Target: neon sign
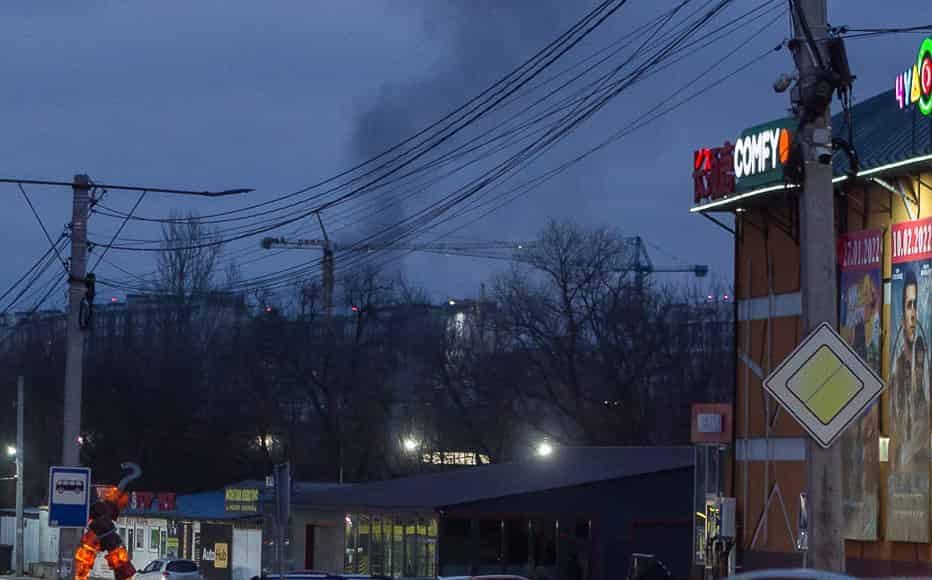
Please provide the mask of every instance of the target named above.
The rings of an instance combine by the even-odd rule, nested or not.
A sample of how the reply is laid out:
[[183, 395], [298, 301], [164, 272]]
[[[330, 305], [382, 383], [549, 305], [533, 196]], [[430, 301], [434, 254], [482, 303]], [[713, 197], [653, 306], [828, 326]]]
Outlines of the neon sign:
[[693, 155], [694, 203], [698, 204], [782, 182], [784, 178], [784, 167], [789, 159], [793, 140], [793, 132], [798, 125], [797, 119], [787, 118], [752, 127], [742, 132], [735, 144], [727, 142], [722, 147], [697, 149]]
[[734, 163], [734, 172], [736, 179], [736, 191], [742, 192], [765, 186], [783, 182], [784, 178], [784, 168], [789, 158], [793, 140], [793, 133], [798, 125], [797, 119], [787, 118], [749, 128], [742, 133], [735, 146]]
[[749, 135], [739, 139], [735, 147], [734, 170], [737, 179], [770, 171], [783, 166], [789, 157], [789, 150], [791, 139], [789, 131], [784, 128], [775, 128], [773, 129], [766, 129], [755, 134]]
[[718, 199], [734, 193], [735, 189], [735, 176], [733, 170], [733, 161], [734, 145], [727, 142], [721, 147], [700, 149], [694, 152], [693, 172], [694, 184], [694, 200], [697, 204], [706, 199]]
[[904, 72], [898, 75], [895, 80], [895, 96], [900, 109], [905, 108], [913, 104], [918, 104], [919, 110], [925, 115], [932, 115], [932, 38], [927, 38], [921, 43], [916, 62]]

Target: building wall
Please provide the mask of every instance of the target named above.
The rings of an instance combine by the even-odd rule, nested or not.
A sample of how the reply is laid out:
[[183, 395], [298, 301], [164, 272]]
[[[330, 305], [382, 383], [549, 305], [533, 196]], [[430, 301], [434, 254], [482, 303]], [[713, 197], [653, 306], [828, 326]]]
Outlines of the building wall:
[[[735, 284], [738, 302], [735, 428], [738, 450], [730, 491], [737, 497], [741, 548], [749, 565], [799, 564], [794, 548], [800, 492], [805, 490], [804, 431], [763, 392], [761, 381], [804, 337], [800, 315], [798, 221], [795, 203], [789, 201], [737, 214]], [[844, 196], [836, 196], [836, 221], [839, 233], [884, 228], [884, 260], [882, 274], [885, 298], [882, 313], [882, 377], [889, 379], [891, 337], [894, 329], [890, 329], [891, 224], [910, 220], [903, 200], [877, 185], [861, 183], [845, 187]], [[866, 574], [932, 570], [932, 545], [886, 541], [885, 519], [887, 463], [880, 462], [879, 542], [845, 542], [850, 569]], [[932, 217], [932, 173], [922, 173], [922, 187], [912, 175], [911, 192], [919, 203], [908, 203], [917, 219]], [[891, 408], [886, 393], [880, 401], [880, 435], [888, 437], [891, 431], [885, 420]]]
[[[800, 277], [797, 211], [790, 205], [739, 214], [736, 232], [736, 275], [735, 284], [738, 307], [736, 341], [737, 363], [736, 367], [735, 420], [735, 438], [763, 444], [772, 457], [776, 446], [791, 441], [801, 443], [804, 433], [801, 427], [773, 401], [764, 395], [762, 380], [798, 343], [802, 333], [799, 303]], [[735, 467], [732, 482], [737, 500], [740, 544], [744, 550], [792, 552], [795, 542], [795, 523], [798, 517], [798, 497], [804, 486], [805, 465], [801, 457], [786, 454], [784, 461], [762, 460], [760, 454], [748, 454]], [[761, 445], [745, 444], [751, 449]]]
[[[40, 518], [33, 514], [29, 514], [24, 519], [24, 566], [27, 571], [30, 565], [41, 562], [40, 528], [41, 524]], [[15, 546], [15, 516], [0, 516], [0, 545]], [[11, 561], [14, 566], [17, 558], [16, 549], [14, 548]]]
[[[286, 564], [286, 569], [305, 569], [307, 541], [306, 533], [308, 525], [315, 526], [313, 563], [316, 570], [338, 573], [342, 572], [345, 543], [344, 532], [344, 524], [345, 512], [312, 510], [293, 506], [291, 515], [290, 556]], [[272, 571], [274, 560], [267, 557], [263, 563], [265, 569]]]
[[[559, 520], [559, 541], [557, 549], [557, 564], [554, 570], [547, 570], [547, 579], [556, 580], [562, 578], [565, 569], [566, 539], [575, 532], [568, 525], [587, 520], [591, 521], [589, 562], [587, 578], [591, 580], [620, 577], [627, 573], [632, 553], [652, 553], [667, 565], [676, 577], [688, 577], [691, 569], [692, 503], [693, 469], [688, 468], [581, 486], [515, 496], [454, 507], [443, 511], [443, 520], [468, 517], [480, 519], [497, 518], [508, 521], [522, 516], [530, 520], [551, 518]], [[442, 564], [444, 560], [444, 539], [441, 531], [440, 547]], [[536, 569], [526, 572], [541, 577]]]

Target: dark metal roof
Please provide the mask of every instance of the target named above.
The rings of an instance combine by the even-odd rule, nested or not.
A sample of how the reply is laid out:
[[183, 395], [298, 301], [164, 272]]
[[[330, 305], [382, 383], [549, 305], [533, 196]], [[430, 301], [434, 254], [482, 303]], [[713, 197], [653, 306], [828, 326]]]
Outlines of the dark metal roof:
[[[916, 106], [905, 109], [899, 109], [894, 96], [894, 90], [890, 90], [870, 98], [852, 107], [851, 116], [854, 133], [853, 145], [858, 154], [861, 171], [867, 170], [921, 156], [932, 154], [932, 116], [923, 116]], [[833, 116], [832, 123], [834, 136], [848, 140], [849, 128], [843, 114]], [[837, 176], [843, 176], [848, 167], [848, 162], [844, 155], [836, 155], [834, 169]]]
[[484, 500], [575, 486], [689, 467], [693, 466], [694, 452], [692, 447], [565, 447], [556, 449], [552, 456], [523, 462], [496, 464], [458, 469], [454, 471], [389, 480], [309, 493], [297, 493], [293, 500], [295, 504], [306, 507], [326, 509], [411, 509], [432, 510]]

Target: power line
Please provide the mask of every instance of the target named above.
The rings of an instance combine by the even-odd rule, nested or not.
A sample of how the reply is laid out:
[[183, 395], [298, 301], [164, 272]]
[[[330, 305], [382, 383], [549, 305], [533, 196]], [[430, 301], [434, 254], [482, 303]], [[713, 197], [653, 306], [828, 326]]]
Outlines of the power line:
[[110, 239], [110, 241], [98, 258], [91, 270], [93, 272], [103, 259], [113, 243], [122, 231], [131, 217], [145, 197], [147, 192], [143, 191], [139, 196], [136, 202], [126, 217], [122, 222], [117, 230]]
[[62, 243], [66, 236], [63, 233], [58, 242], [47, 250], [35, 263], [0, 296], [0, 303], [10, 294], [43, 263], [45, 262], [54, 251], [58, 251], [57, 245]]
[[[571, 37], [606, 10], [609, 6], [620, 0], [605, 0], [566, 31], [516, 68], [472, 98], [437, 121], [401, 142], [396, 144], [380, 154], [336, 175], [271, 200], [228, 211], [202, 216], [206, 220], [260, 208], [273, 204], [322, 187], [347, 176], [384, 157], [393, 153], [404, 146], [424, 136], [434, 129], [447, 123], [440, 131], [445, 131], [459, 122], [459, 119], [446, 123], [465, 111], [475, 111], [483, 100], [488, 101], [489, 95], [501, 91], [502, 87], [514, 82], [513, 77], [520, 77], [525, 69], [536, 66], [536, 63], [562, 45]], [[324, 195], [337, 191], [371, 175], [380, 170], [389, 167], [393, 163], [402, 159], [412, 151], [429, 144], [429, 138], [414, 145], [412, 149], [402, 153], [382, 164], [342, 184], [315, 196], [311, 199], [318, 199]], [[617, 7], [611, 9], [613, 13], [628, 0], [621, 0]], [[584, 38], [591, 30], [582, 34]]]
[[[259, 230], [251, 230], [243, 229], [239, 232], [245, 235], [241, 236], [237, 236], [237, 238], [228, 237], [225, 239], [221, 239], [225, 231], [218, 234], [216, 242], [217, 244], [239, 238], [249, 237], [267, 229], [272, 228], [279, 227], [280, 224], [272, 224], [271, 226], [266, 222], [263, 229]], [[525, 124], [514, 129], [512, 129], [486, 142], [487, 143], [506, 136], [510, 133], [523, 129], [539, 121], [547, 116], [560, 111], [562, 107], [556, 107], [536, 119], [526, 123]], [[726, 28], [734, 22], [736, 22], [748, 14], [751, 14], [774, 3], [773, 1], [769, 1], [758, 6], [728, 23], [727, 23], [715, 31]], [[477, 161], [483, 157], [487, 157], [494, 152], [499, 151], [505, 148], [505, 145], [483, 155], [478, 159], [471, 161], [465, 165], [454, 171], [445, 175], [450, 175]], [[425, 167], [429, 167], [440, 163], [444, 163], [448, 161], [452, 152], [428, 163]], [[310, 213], [314, 213], [322, 208], [318, 207], [317, 208], [309, 209], [308, 212], [298, 216], [298, 219], [305, 217]], [[150, 244], [155, 245], [159, 243], [157, 240], [145, 241], [140, 239], [139, 244]], [[417, 173], [423, 170], [423, 167], [401, 176], [403, 178]], [[131, 244], [124, 244], [120, 249], [137, 249], [135, 248], [130, 248]], [[714, 38], [710, 41], [705, 43], [706, 46], [719, 39]], [[586, 97], [581, 98], [575, 102], [579, 103], [584, 102]], [[149, 220], [152, 218], [144, 218], [138, 217], [134, 219]], [[668, 14], [668, 16], [676, 13], [676, 8]], [[408, 197], [412, 196], [418, 193], [417, 191], [413, 191]], [[552, 90], [551, 94], [541, 100], [544, 100], [556, 92]], [[440, 179], [432, 179], [430, 183], [435, 183]], [[466, 151], [468, 152], [472, 150], [478, 149], [481, 145]], [[528, 110], [535, 105], [530, 106], [532, 107], [526, 107], [524, 111]], [[150, 220], [153, 221], [172, 221], [170, 220], [163, 220]], [[368, 215], [372, 216], [380, 212], [376, 211], [375, 213]], [[124, 218], [126, 214], [117, 214]], [[467, 144], [478, 139], [478, 137], [467, 143]], [[483, 135], [487, 135], [490, 131], [486, 131]], [[424, 192], [426, 186], [420, 189]], [[154, 247], [151, 251], [157, 251]], [[111, 217], [116, 217], [116, 213]], [[243, 219], [241, 218], [232, 218], [235, 219]], [[565, 82], [563, 86], [567, 86]], [[514, 115], [511, 119], [515, 119]], [[604, 61], [603, 58], [600, 62]], [[577, 75], [577, 78], [581, 75]], [[556, 90], [558, 90], [563, 87], [561, 87]], [[515, 141], [511, 141], [513, 144]], [[462, 149], [462, 145], [459, 149]]]
[[[683, 37], [680, 38], [688, 37], [688, 36], [690, 32], [696, 29], [696, 26], [693, 26], [689, 32], [688, 30]], [[715, 11], [710, 12], [712, 13], [706, 15], [704, 21], [711, 17], [711, 15], [714, 15]], [[728, 2], [725, 2], [720, 4], [716, 11], [721, 9]], [[404, 236], [401, 236], [397, 239], [399, 239]], [[697, 26], [702, 24], [700, 22]], [[469, 195], [468, 192], [467, 195]]]
[[[503, 171], [509, 171], [517, 166], [516, 164], [538, 156], [551, 144], [575, 125], [586, 119], [605, 104], [619, 89], [623, 90], [641, 78], [649, 75], [656, 65], [675, 52], [667, 50], [656, 54], [632, 73], [613, 83], [609, 90], [579, 115], [574, 115], [567, 119], [570, 124], [556, 131], [552, 130], [548, 131], [549, 139], [523, 150], [509, 161], [487, 174], [484, 180], [475, 181], [481, 190], [490, 183], [489, 178], [496, 179], [496, 175], [504, 175]], [[386, 228], [374, 235], [381, 235], [407, 223], [406, 230], [401, 236], [408, 236], [427, 225], [432, 218], [437, 216], [473, 195], [477, 189], [470, 193], [474, 186], [462, 191], [464, 196], [458, 200], [455, 193], [444, 201], [433, 204], [416, 215], [399, 224]], [[287, 273], [269, 274], [241, 283], [241, 287], [268, 287], [271, 283], [280, 286], [294, 276], [309, 272], [313, 265], [309, 267], [290, 268]], [[718, 7], [703, 19], [689, 27], [673, 47], [684, 44], [683, 40], [687, 38], [729, 2], [721, 2]], [[635, 124], [628, 132], [636, 130], [677, 107], [663, 109], [659, 114], [652, 116], [642, 123]], [[590, 151], [571, 163], [578, 162], [595, 151]], [[452, 213], [444, 222], [458, 217]], [[221, 242], [236, 241], [233, 237]], [[603, 142], [596, 150], [608, 145]], [[661, 104], [647, 112], [654, 112]], [[563, 124], [558, 122], [553, 129]], [[560, 172], [567, 167], [560, 166]], [[710, 86], [704, 90], [714, 88]]]
[[[644, 115], [641, 120], [634, 122], [604, 141], [575, 158], [552, 170], [526, 183], [527, 187], [522, 186], [513, 190], [517, 194], [506, 198], [494, 207], [448, 233], [434, 238], [431, 242], [439, 241], [447, 235], [457, 232], [485, 217], [526, 194], [535, 187], [561, 173], [570, 166], [579, 162], [628, 134], [679, 108], [687, 103], [691, 99], [701, 95], [718, 86], [724, 81], [745, 70], [782, 47], [781, 45], [758, 56], [745, 63], [726, 75], [708, 84], [703, 88], [690, 94], [689, 98], [682, 99], [670, 106], [651, 116]], [[701, 78], [724, 59], [724, 58], [697, 77]], [[395, 257], [384, 261], [379, 267], [383, 266], [399, 258]], [[724, 57], [734, 55], [747, 41]], [[783, 15], [781, 14], [764, 27], [770, 26]], [[690, 86], [694, 83], [695, 79], [685, 85]], [[677, 90], [671, 97], [679, 93]], [[405, 255], [412, 253], [408, 251]]]
[[21, 183], [16, 183], [22, 195], [32, 212], [44, 234], [50, 246], [55, 252], [64, 269], [67, 271], [68, 267], [66, 262], [61, 254], [58, 250], [56, 244], [52, 239], [40, 216], [37, 212], [27, 193]]

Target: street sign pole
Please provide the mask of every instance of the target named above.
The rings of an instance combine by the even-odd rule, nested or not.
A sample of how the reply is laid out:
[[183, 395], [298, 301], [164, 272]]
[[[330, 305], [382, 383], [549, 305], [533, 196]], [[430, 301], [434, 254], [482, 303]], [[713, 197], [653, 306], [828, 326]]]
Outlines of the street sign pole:
[[[840, 452], [840, 446], [834, 444], [844, 431], [858, 420], [876, 401], [885, 387], [883, 380], [851, 347], [830, 324], [822, 322], [796, 348], [764, 381], [764, 388], [811, 436], [809, 443], [810, 452], [824, 458]], [[824, 571], [838, 571], [838, 567], [844, 565], [844, 543], [825, 545], [825, 538], [841, 537], [841, 531], [834, 528], [844, 520], [835, 516], [833, 509], [841, 510], [840, 470], [832, 473], [825, 463], [817, 459], [814, 464], [816, 471], [811, 474], [807, 493], [801, 496], [801, 509], [797, 549], [803, 552], [805, 562], [811, 561], [814, 568]], [[817, 496], [822, 503], [815, 502]]]
[[81, 467], [55, 466], [50, 468], [49, 475], [49, 526], [65, 530], [81, 530], [86, 526], [89, 519], [89, 514], [91, 495], [91, 469]]

